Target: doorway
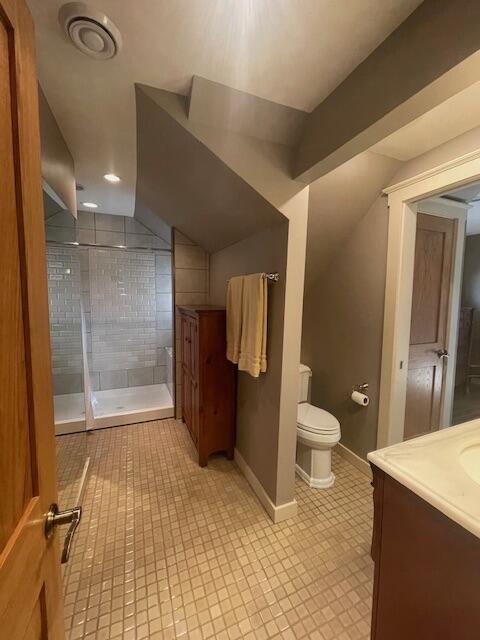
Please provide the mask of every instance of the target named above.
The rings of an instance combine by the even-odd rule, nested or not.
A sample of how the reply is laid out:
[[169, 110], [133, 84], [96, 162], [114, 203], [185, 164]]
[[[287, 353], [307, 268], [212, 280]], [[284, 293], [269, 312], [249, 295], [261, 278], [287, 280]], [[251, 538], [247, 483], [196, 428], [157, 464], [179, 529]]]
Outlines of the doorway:
[[[454, 161], [430, 172], [389, 188], [390, 217], [383, 345], [379, 428], [377, 446], [381, 447], [465, 421], [466, 414], [459, 415], [459, 371], [463, 371], [464, 383], [469, 344], [469, 324], [462, 291], [464, 252], [468, 216], [472, 208], [472, 190], [478, 194], [479, 162], [474, 155]], [[429, 353], [429, 360], [414, 362], [422, 348]], [[429, 222], [429, 228], [422, 230], [422, 223]], [[439, 219], [450, 219], [448, 223]]]
[[449, 355], [447, 348], [447, 333], [454, 250], [454, 242], [457, 226], [457, 219], [424, 213], [417, 212], [410, 336], [405, 417], [403, 440], [438, 430], [441, 425], [441, 414], [442, 402], [445, 389], [445, 377]]

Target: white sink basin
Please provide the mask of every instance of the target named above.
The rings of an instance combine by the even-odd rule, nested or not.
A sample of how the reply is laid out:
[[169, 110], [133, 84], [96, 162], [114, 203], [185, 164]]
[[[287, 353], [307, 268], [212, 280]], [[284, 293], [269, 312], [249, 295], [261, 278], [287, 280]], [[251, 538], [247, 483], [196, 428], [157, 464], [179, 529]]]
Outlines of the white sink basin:
[[480, 443], [468, 447], [463, 450], [460, 455], [460, 462], [463, 468], [468, 475], [476, 482], [480, 485]]

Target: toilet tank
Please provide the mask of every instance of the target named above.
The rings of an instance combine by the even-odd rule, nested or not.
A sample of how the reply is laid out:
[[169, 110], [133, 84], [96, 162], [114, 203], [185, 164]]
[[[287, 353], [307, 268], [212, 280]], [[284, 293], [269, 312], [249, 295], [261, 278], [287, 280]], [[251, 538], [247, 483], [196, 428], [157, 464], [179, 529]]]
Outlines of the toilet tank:
[[299, 389], [298, 402], [307, 402], [309, 399], [310, 381], [312, 374], [311, 369], [307, 366], [303, 364], [300, 364], [299, 369]]

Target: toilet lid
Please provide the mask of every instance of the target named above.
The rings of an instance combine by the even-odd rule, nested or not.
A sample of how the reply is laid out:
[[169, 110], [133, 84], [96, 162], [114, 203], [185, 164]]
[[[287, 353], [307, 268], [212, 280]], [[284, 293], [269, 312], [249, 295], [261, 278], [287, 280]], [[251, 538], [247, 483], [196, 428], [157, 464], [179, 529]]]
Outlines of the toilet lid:
[[301, 403], [298, 405], [297, 418], [297, 422], [298, 426], [307, 431], [318, 433], [330, 433], [339, 431], [340, 425], [337, 419], [332, 414], [320, 408], [314, 406], [308, 403]]

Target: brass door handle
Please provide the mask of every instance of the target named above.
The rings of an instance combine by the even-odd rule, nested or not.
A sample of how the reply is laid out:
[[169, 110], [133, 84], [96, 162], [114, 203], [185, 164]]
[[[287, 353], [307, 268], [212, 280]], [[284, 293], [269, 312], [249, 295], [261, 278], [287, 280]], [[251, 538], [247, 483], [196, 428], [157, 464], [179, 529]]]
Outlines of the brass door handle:
[[60, 512], [57, 504], [53, 503], [51, 506], [46, 518], [45, 525], [45, 535], [48, 540], [53, 534], [55, 526], [66, 524], [71, 524], [66, 535], [62, 552], [61, 561], [62, 564], [68, 562], [73, 539], [75, 533], [81, 519], [82, 512], [82, 508], [78, 506], [72, 509]]
[[437, 356], [441, 359], [447, 359], [449, 358], [449, 354], [447, 350], [445, 349], [441, 349], [436, 351]]

